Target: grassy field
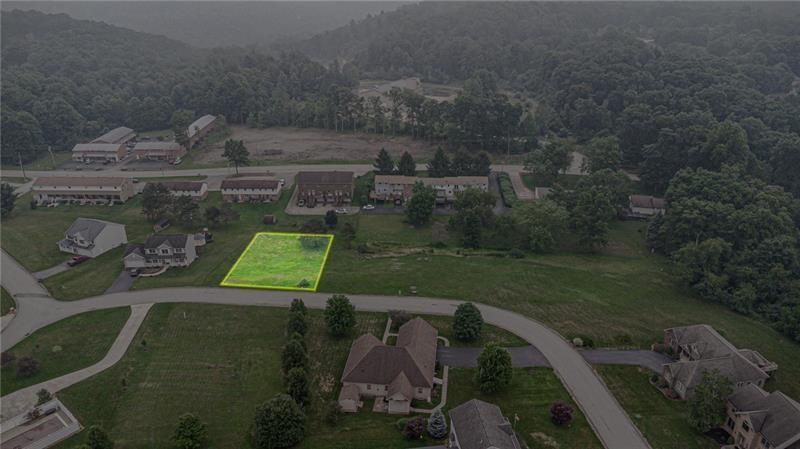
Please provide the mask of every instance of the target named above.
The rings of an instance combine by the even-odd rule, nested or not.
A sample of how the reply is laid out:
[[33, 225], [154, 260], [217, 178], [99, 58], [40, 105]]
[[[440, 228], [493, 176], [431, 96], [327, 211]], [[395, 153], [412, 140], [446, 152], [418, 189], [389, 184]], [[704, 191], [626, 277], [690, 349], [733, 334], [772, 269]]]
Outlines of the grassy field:
[[[474, 398], [479, 399], [499, 405], [503, 413], [513, 422], [515, 414], [520, 418], [514, 429], [527, 443], [530, 448], [574, 448], [589, 449], [602, 447], [584, 417], [552, 370], [543, 368], [534, 369], [515, 369], [511, 385], [499, 393], [486, 395], [476, 389], [474, 382], [475, 369], [451, 369], [448, 394], [448, 409]], [[572, 423], [568, 426], [560, 427], [553, 424], [550, 420], [549, 408], [556, 400], [570, 404], [575, 411]]]
[[[46, 150], [40, 157], [30, 162], [23, 164], [25, 170], [53, 170], [63, 163], [71, 160], [72, 155], [71, 151], [54, 151], [52, 157]], [[1, 165], [3, 170], [20, 170], [19, 164], [15, 163], [5, 163]], [[55, 166], [53, 163], [55, 160]]]
[[4, 288], [0, 288], [0, 316], [5, 315], [9, 312], [11, 308], [16, 306], [13, 298]]
[[90, 312], [65, 319], [50, 325], [37, 331], [7, 351], [18, 359], [24, 356], [31, 356], [40, 363], [39, 373], [27, 378], [17, 377], [15, 364], [4, 367], [1, 372], [0, 394], [5, 395], [17, 390], [91, 365], [102, 359], [105, 355], [130, 314], [129, 307]]
[[[112, 368], [59, 394], [85, 427], [98, 423], [107, 429], [119, 448], [166, 447], [179, 415], [185, 412], [197, 413], [209, 426], [210, 446], [219, 449], [248, 447], [247, 436], [256, 406], [283, 390], [279, 368], [287, 311], [283, 309], [189, 304], [161, 304], [153, 308], [124, 358]], [[331, 426], [324, 422], [323, 405], [338, 395], [338, 384], [352, 339], [366, 331], [381, 338], [387, 315], [359, 313], [356, 328], [349, 337], [335, 339], [327, 335], [321, 311], [310, 311], [307, 342], [311, 363], [312, 397], [307, 414], [307, 438], [297, 447], [328, 449], [406, 448], [434, 443], [426, 440], [411, 442], [404, 440], [394, 426], [398, 416], [370, 413], [371, 401], [357, 414], [345, 415], [339, 424]], [[541, 422], [541, 409], [527, 417], [531, 407], [569, 398], [550, 370], [520, 371], [515, 380], [515, 389], [488, 399], [496, 401], [510, 414], [518, 410], [525, 426]], [[471, 370], [456, 370], [450, 389], [450, 405], [455, 405], [478, 394], [473, 383]], [[594, 448], [596, 444], [584, 420], [580, 419], [566, 432], [552, 434], [558, 442], [583, 442]], [[57, 446], [70, 449], [83, 440], [82, 434]], [[436, 317], [434, 323], [445, 330], [451, 326], [446, 317]], [[488, 327], [486, 335], [504, 336], [502, 331]], [[513, 394], [522, 388], [526, 395]]]
[[700, 434], [689, 425], [687, 419], [688, 410], [686, 403], [665, 398], [660, 392], [649, 383], [650, 372], [637, 367], [600, 365], [594, 368], [599, 372], [610, 389], [654, 449], [711, 449], [719, 447], [710, 439]]
[[300, 290], [315, 291], [324, 267], [333, 238], [331, 235], [298, 234], [280, 233], [257, 233], [222, 282], [222, 286], [257, 288], [268, 288], [288, 290]]
[[70, 301], [103, 294], [123, 270], [122, 259], [125, 247], [119, 247], [101, 255], [95, 259], [89, 260], [75, 267], [46, 279], [42, 282], [54, 298]]

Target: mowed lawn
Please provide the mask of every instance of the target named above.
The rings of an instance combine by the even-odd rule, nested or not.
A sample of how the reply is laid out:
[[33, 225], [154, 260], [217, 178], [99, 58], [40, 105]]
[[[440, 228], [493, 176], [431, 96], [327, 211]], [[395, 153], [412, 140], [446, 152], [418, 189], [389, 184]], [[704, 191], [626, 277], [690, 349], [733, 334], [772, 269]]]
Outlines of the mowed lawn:
[[4, 288], [0, 288], [0, 316], [7, 314], [10, 310], [10, 309], [16, 305], [14, 300], [10, 293], [7, 292]]
[[331, 235], [295, 234], [283, 233], [257, 233], [237, 262], [222, 282], [223, 286], [315, 291], [317, 287], [333, 238]]
[[40, 370], [31, 377], [19, 377], [16, 370], [16, 361], [0, 370], [0, 394], [5, 395], [17, 390], [87, 367], [99, 361], [105, 356], [130, 314], [130, 308], [124, 307], [113, 309], [94, 311], [71, 317], [52, 324], [37, 331], [7, 351], [19, 360], [22, 356], [32, 357], [39, 362]]

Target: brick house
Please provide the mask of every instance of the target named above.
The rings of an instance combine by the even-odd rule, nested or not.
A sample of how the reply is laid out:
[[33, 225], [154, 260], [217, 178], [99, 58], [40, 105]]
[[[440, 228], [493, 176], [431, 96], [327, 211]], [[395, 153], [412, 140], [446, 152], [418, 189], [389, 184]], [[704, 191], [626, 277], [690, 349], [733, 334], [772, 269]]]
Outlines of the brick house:
[[133, 153], [137, 159], [154, 160], [173, 162], [186, 154], [186, 149], [176, 142], [172, 141], [163, 141], [161, 142], [138, 142], [133, 149]]
[[159, 182], [174, 196], [187, 196], [197, 201], [202, 201], [208, 196], [208, 184], [204, 181], [167, 181], [165, 182]]
[[81, 143], [75, 145], [72, 150], [72, 160], [76, 162], [118, 162], [126, 157], [127, 152], [124, 143]]
[[786, 395], [778, 391], [768, 393], [758, 386], [749, 385], [740, 389], [728, 398], [726, 409], [726, 420], [722, 427], [726, 431], [731, 435], [734, 444], [722, 448], [739, 449], [800, 449], [800, 404]]
[[38, 177], [32, 185], [33, 198], [38, 204], [64, 201], [97, 204], [106, 204], [110, 202], [123, 203], [135, 195], [135, 190], [131, 179], [120, 177]]
[[378, 201], [398, 201], [403, 203], [410, 199], [413, 193], [413, 187], [417, 182], [421, 182], [425, 185], [432, 187], [436, 193], [436, 200], [439, 205], [454, 202], [457, 194], [471, 188], [475, 188], [485, 192], [488, 191], [489, 181], [488, 177], [482, 176], [468, 176], [433, 178], [393, 175], [376, 175], [374, 181], [374, 187], [370, 195], [371, 199]]
[[352, 200], [354, 188], [354, 173], [349, 171], [302, 171], [297, 174], [297, 199], [298, 205], [340, 205], [349, 204]]
[[272, 202], [276, 201], [280, 198], [282, 187], [280, 182], [272, 179], [254, 178], [235, 178], [222, 180], [221, 191], [224, 202]]

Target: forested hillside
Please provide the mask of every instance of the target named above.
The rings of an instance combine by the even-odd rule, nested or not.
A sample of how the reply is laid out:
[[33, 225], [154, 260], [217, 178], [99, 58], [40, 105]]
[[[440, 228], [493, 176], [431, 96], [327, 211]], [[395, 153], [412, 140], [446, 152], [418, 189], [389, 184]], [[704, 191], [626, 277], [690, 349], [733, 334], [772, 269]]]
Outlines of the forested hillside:
[[96, 136], [113, 127], [124, 125], [140, 131], [169, 128], [173, 112], [182, 109], [193, 111], [196, 116], [208, 113], [223, 115], [231, 122], [242, 122], [253, 112], [262, 113], [266, 125], [287, 124], [308, 101], [316, 106], [305, 120], [311, 125], [335, 120], [328, 117], [330, 111], [316, 102], [339, 87], [349, 89], [355, 82], [353, 75], [348, 79], [335, 67], [329, 70], [299, 54], [282, 54], [273, 58], [244, 49], [198, 50], [170, 39], [132, 31], [96, 22], [75, 20], [65, 15], [49, 15], [36, 12], [16, 10], [2, 13], [2, 143], [4, 160], [16, 159], [18, 150], [25, 161], [33, 159], [50, 145], [55, 149], [67, 149], [83, 138]]

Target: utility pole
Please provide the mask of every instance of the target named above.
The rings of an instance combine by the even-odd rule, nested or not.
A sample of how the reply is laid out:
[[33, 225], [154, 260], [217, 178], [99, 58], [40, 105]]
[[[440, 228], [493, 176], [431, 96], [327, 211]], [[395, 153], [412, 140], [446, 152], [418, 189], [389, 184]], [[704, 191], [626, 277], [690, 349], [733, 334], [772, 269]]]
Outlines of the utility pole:
[[23, 178], [27, 180], [27, 177], [25, 171], [24, 166], [22, 162], [21, 154], [18, 150], [18, 157], [20, 168], [22, 172], [23, 176]]
[[54, 156], [51, 145], [48, 145], [48, 151], [51, 156], [52, 166], [55, 171], [56, 168], [56, 164]]

